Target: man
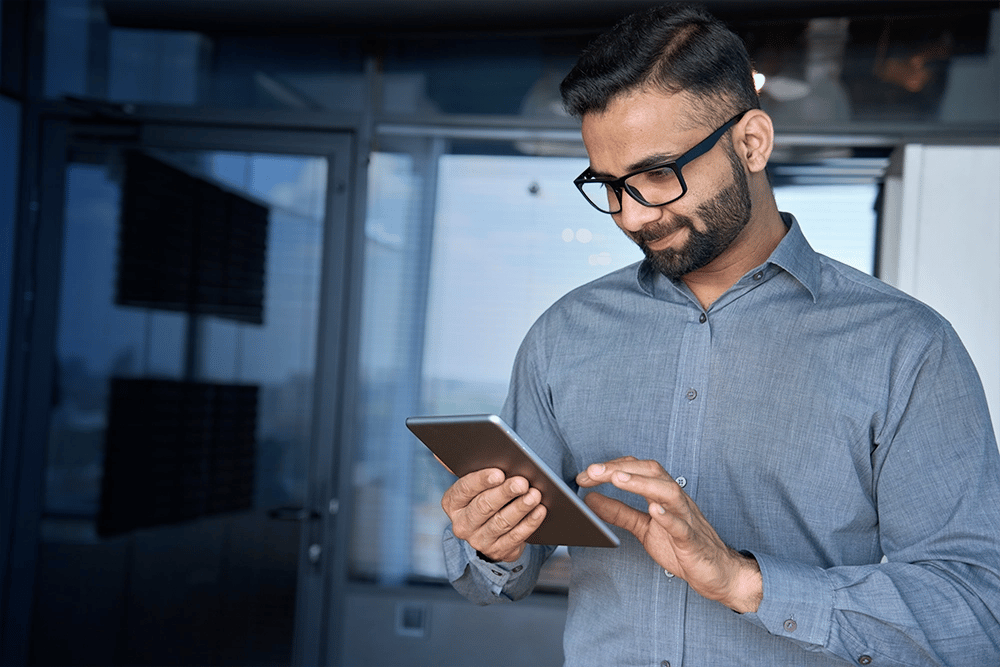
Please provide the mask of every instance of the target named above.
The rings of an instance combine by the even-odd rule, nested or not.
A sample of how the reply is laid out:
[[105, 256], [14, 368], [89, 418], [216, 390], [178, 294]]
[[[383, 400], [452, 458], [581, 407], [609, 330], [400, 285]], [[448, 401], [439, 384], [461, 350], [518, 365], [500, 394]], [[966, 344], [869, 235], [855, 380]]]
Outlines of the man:
[[[759, 108], [747, 52], [738, 38], [701, 9], [664, 7], [631, 16], [592, 44], [562, 84], [564, 102], [580, 119], [591, 166], [576, 181], [582, 193], [642, 248], [647, 259], [575, 290], [558, 301], [533, 325], [518, 354], [502, 416], [549, 464], [588, 493], [585, 501], [623, 537], [619, 549], [574, 548], [564, 647], [567, 665], [653, 665], [1000, 664], [1000, 460], [979, 378], [953, 329], [931, 309], [880, 282], [812, 251], [792, 216], [778, 212], [765, 172], [773, 141], [772, 121]], [[444, 537], [449, 576], [458, 591], [482, 605], [527, 596], [552, 548], [524, 543], [545, 516], [539, 491], [494, 469], [459, 478], [441, 501], [452, 522]]]

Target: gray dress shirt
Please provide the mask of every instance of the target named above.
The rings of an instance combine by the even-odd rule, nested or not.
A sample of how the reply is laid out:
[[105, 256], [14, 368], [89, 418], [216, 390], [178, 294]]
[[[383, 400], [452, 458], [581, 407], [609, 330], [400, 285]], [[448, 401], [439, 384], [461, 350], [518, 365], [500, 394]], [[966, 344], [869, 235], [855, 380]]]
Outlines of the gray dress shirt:
[[[871, 277], [812, 251], [791, 215], [782, 214], [790, 230], [765, 264], [748, 273], [705, 311], [687, 287], [654, 273], [643, 263], [619, 270], [570, 292], [550, 308], [529, 331], [518, 354], [502, 417], [569, 482], [588, 464], [627, 455], [657, 460], [684, 487], [729, 546], [752, 552], [761, 566], [765, 596], [758, 612], [741, 615], [700, 596], [656, 565], [633, 536], [618, 530], [623, 545], [617, 549], [571, 548], [572, 570], [564, 645], [567, 666], [825, 665], [830, 664], [1000, 666], [1000, 460], [980, 379], [953, 328], [929, 307]], [[457, 590], [479, 604], [520, 599], [530, 593], [550, 547], [530, 546], [517, 563], [489, 565], [447, 530], [444, 541], [449, 576]], [[606, 485], [598, 490], [645, 511], [647, 502]]]

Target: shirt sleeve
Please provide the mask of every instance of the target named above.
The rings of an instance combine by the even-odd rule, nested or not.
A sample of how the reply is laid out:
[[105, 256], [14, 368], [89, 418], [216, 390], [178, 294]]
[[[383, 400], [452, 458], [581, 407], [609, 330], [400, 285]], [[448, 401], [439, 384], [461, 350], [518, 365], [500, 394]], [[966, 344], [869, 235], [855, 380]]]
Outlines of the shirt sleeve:
[[948, 326], [946, 334], [920, 351], [919, 359], [897, 366], [885, 419], [874, 429], [872, 462], [879, 521], [879, 539], [885, 558], [878, 564], [824, 568], [789, 561], [778, 554], [754, 554], [762, 571], [764, 594], [759, 610], [742, 618], [812, 650], [832, 654], [861, 665], [1000, 665], [1000, 457], [978, 375], [954, 332]]
[[[467, 542], [455, 537], [449, 524], [443, 535], [443, 545], [448, 576], [454, 588], [465, 597], [480, 605], [521, 599], [532, 592], [543, 564], [555, 550], [557, 546], [528, 544], [521, 557], [515, 563], [490, 563], [481, 559]], [[515, 431], [530, 442], [533, 450], [555, 470], [563, 470], [564, 477], [568, 474], [564, 459], [565, 449], [556, 427], [542, 377], [538, 342], [543, 324], [537, 321], [521, 345], [516, 358], [509, 390], [501, 416]]]
[[444, 531], [443, 542], [446, 568], [449, 580], [457, 591], [472, 602], [481, 605], [488, 605], [498, 602], [515, 601], [526, 597], [533, 589], [542, 566], [555, 547], [528, 544], [518, 560], [510, 563], [503, 562], [491, 563], [480, 558], [469, 543], [454, 536], [450, 526]]

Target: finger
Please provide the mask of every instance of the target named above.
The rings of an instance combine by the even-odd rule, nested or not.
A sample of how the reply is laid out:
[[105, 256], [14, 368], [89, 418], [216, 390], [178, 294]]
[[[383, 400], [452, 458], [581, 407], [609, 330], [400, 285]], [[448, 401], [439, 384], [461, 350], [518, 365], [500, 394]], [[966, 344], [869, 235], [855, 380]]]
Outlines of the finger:
[[598, 493], [590, 493], [584, 499], [586, 504], [604, 521], [620, 527], [635, 535], [641, 542], [651, 520], [649, 516], [621, 502]]
[[[487, 517], [483, 524], [488, 533], [496, 536], [501, 535], [509, 531], [521, 521], [542, 499], [542, 493], [537, 489], [528, 488], [520, 497], [516, 495], [505, 502], [506, 494], [497, 497], [493, 494], [485, 494], [476, 499], [477, 510], [481, 508], [482, 513]], [[522, 485], [513, 483], [503, 485], [506, 487], [515, 487], [520, 490]], [[498, 508], [491, 507], [495, 503], [502, 503]], [[522, 479], [523, 487], [527, 487], [527, 481]]]
[[683, 520], [674, 513], [669, 511], [661, 504], [653, 502], [649, 506], [649, 514], [653, 521], [664, 529], [667, 533], [676, 538], [689, 538], [691, 533], [691, 524]]
[[484, 523], [492, 518], [516, 498], [528, 494], [531, 489], [526, 479], [522, 477], [515, 477], [508, 480], [501, 485], [487, 490], [476, 496], [467, 507], [467, 514], [481, 520], [477, 523]]
[[579, 486], [590, 487], [611, 481], [611, 475], [619, 471], [631, 474], [640, 474], [648, 476], [657, 476], [670, 477], [658, 462], [651, 460], [639, 460], [631, 456], [627, 456], [601, 463], [593, 463], [577, 476], [576, 481]]
[[446, 512], [451, 520], [454, 534], [458, 537], [466, 540], [506, 507], [515, 499], [528, 493], [531, 489], [526, 479], [522, 477], [513, 477], [500, 485], [486, 490], [471, 499], [467, 505], [459, 507], [444, 507]]
[[676, 481], [667, 475], [659, 476], [649, 476], [621, 471], [616, 471], [609, 474], [609, 482], [619, 489], [642, 496], [647, 502], [660, 504], [669, 512], [676, 512], [687, 506], [685, 495]]
[[[505, 531], [499, 534], [492, 532], [497, 526], [484, 526], [482, 530], [470, 536], [467, 540], [474, 548], [495, 560], [511, 561], [516, 559], [522, 553], [525, 542], [536, 531], [543, 521], [547, 513], [547, 509], [540, 503], [531, 507], [527, 507], [527, 513], [522, 515], [519, 520]], [[516, 500], [512, 505], [521, 505], [524, 499]]]
[[464, 508], [476, 497], [485, 491], [502, 484], [505, 478], [504, 474], [500, 469], [490, 468], [470, 473], [461, 477], [446, 491], [442, 498], [442, 506], [450, 516], [451, 510]]
[[496, 538], [509, 532], [521, 522], [540, 502], [541, 494], [537, 489], [531, 488], [519, 498], [515, 498], [497, 510], [491, 513], [488, 519], [483, 525], [483, 533], [492, 538]]

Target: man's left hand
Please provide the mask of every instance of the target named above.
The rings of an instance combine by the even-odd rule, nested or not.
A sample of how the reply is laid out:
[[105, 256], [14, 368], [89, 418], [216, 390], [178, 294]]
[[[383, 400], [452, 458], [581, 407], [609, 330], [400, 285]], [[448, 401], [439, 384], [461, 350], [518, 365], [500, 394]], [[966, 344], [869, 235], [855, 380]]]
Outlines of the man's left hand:
[[667, 571], [683, 579], [703, 597], [717, 601], [740, 613], [756, 611], [763, 596], [762, 576], [755, 559], [742, 555], [725, 544], [694, 502], [656, 461], [625, 457], [602, 463], [592, 464], [575, 478], [580, 487], [588, 488], [609, 482], [618, 488], [644, 497], [648, 503], [648, 513], [641, 512], [621, 502], [597, 493], [589, 493], [584, 500], [599, 517], [632, 533], [656, 562]]

